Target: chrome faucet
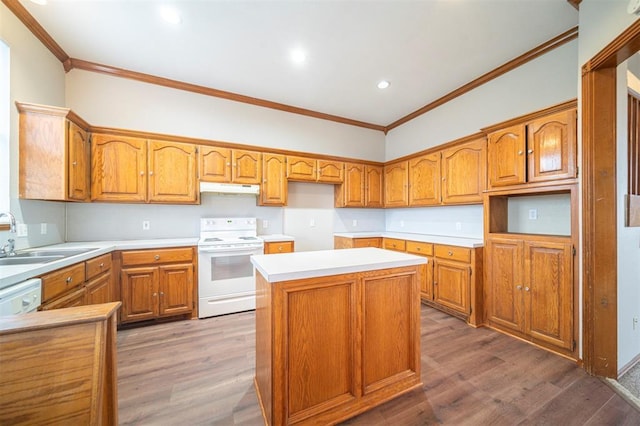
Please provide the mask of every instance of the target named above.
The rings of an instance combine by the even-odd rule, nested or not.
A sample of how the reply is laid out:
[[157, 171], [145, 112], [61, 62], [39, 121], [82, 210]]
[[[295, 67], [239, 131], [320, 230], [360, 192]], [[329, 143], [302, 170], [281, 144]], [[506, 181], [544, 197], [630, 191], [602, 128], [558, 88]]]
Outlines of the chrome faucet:
[[5, 217], [9, 218], [10, 232], [15, 233], [16, 233], [16, 222], [15, 218], [13, 214], [9, 212], [0, 212], [0, 218]]
[[7, 243], [1, 247], [0, 248], [0, 255], [9, 256], [14, 256], [16, 255], [15, 250], [15, 240], [13, 239], [8, 239]]
[[[0, 247], [0, 254], [7, 256], [15, 256], [15, 239], [10, 238], [4, 246]], [[16, 233], [16, 222], [15, 218], [13, 214], [9, 212], [0, 212], [0, 218], [5, 217], [9, 218], [10, 232]]]

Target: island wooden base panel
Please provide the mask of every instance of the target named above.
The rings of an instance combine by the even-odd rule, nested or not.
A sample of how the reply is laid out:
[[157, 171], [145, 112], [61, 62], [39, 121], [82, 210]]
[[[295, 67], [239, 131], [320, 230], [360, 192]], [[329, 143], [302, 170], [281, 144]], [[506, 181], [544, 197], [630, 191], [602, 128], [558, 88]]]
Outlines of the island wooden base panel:
[[[517, 424], [580, 425], [640, 425], [640, 413], [598, 378], [590, 376], [573, 362], [506, 335], [487, 328], [473, 328], [453, 317], [423, 305], [421, 319], [422, 356], [421, 387], [345, 421], [343, 425], [363, 426], [450, 425], [513, 425]], [[120, 425], [175, 425], [258, 426], [264, 423], [253, 382], [255, 375], [255, 312], [245, 312], [200, 320], [174, 322], [118, 331], [118, 389]]]

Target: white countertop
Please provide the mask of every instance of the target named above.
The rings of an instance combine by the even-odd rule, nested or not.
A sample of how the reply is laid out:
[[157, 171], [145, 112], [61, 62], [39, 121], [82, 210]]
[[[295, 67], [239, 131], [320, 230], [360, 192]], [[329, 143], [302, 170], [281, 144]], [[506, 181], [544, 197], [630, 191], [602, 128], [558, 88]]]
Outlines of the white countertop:
[[53, 245], [37, 248], [24, 249], [24, 250], [53, 249], [93, 248], [93, 250], [77, 255], [46, 263], [31, 264], [23, 265], [0, 266], [0, 289], [4, 288], [28, 279], [107, 253], [118, 250], [142, 249], [164, 247], [196, 246], [199, 238], [182, 238], [178, 239], [129, 240], [115, 241], [81, 242], [72, 242]]
[[428, 263], [426, 258], [405, 253], [375, 248], [358, 248], [354, 249], [312, 251], [263, 255], [255, 255], [251, 257], [251, 261], [261, 275], [270, 283], [300, 279], [391, 268], [418, 265]]
[[295, 241], [294, 237], [282, 234], [268, 234], [264, 235], [258, 235], [258, 237], [262, 239], [265, 242], [270, 242], [291, 241]]
[[483, 247], [484, 243], [482, 239], [467, 238], [459, 237], [452, 237], [436, 235], [409, 233], [403, 233], [380, 231], [376, 231], [374, 232], [334, 233], [334, 236], [350, 238], [360, 238], [383, 237], [438, 244], [457, 246], [470, 248]]

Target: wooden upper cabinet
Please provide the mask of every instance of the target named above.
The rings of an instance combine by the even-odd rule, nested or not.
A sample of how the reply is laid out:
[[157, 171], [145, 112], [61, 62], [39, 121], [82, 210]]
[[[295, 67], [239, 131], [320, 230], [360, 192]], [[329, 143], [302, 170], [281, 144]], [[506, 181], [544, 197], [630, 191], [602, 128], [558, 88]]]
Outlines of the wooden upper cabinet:
[[68, 109], [20, 103], [16, 103], [19, 113], [19, 198], [64, 201], [89, 201], [90, 197], [89, 164], [89, 125]]
[[489, 182], [491, 187], [505, 186], [525, 183], [526, 179], [526, 129], [524, 124], [520, 124], [488, 134], [488, 166]]
[[277, 154], [262, 153], [262, 171], [263, 177], [259, 199], [259, 205], [283, 206], [287, 204], [287, 181], [285, 176], [286, 172], [286, 156]]
[[196, 145], [161, 141], [148, 141], [148, 201], [153, 202], [180, 203], [197, 203], [199, 194], [197, 185], [196, 160]]
[[335, 185], [335, 207], [365, 207], [365, 186], [364, 175], [365, 165], [358, 163], [344, 163], [344, 183], [340, 185]]
[[436, 205], [440, 204], [441, 199], [440, 192], [441, 187], [440, 168], [440, 152], [436, 153], [423, 155], [409, 160], [409, 205], [413, 206]]
[[384, 166], [384, 207], [404, 207], [408, 206], [408, 160], [390, 164]]
[[231, 182], [231, 149], [208, 146], [199, 146], [199, 178], [201, 181], [214, 182]]
[[92, 200], [103, 201], [145, 202], [147, 195], [147, 145], [144, 139], [104, 134], [93, 134], [91, 147], [92, 159]]
[[550, 115], [528, 123], [527, 132], [528, 182], [534, 182], [576, 177], [576, 110], [573, 109]]
[[234, 149], [232, 152], [232, 178], [231, 182], [245, 184], [259, 184], [262, 180], [262, 153], [253, 151], [239, 150]]
[[383, 181], [384, 170], [382, 166], [365, 165], [365, 207], [381, 208], [384, 204]]
[[489, 133], [488, 138], [488, 166], [489, 184], [491, 188], [532, 183], [575, 178], [577, 174], [577, 153], [576, 109], [572, 108], [562, 111], [553, 113], [515, 125]]
[[288, 180], [303, 181], [308, 181], [315, 182], [317, 175], [316, 167], [317, 165], [316, 160], [308, 157], [287, 156], [287, 171], [286, 175]]
[[483, 192], [486, 187], [486, 140], [483, 138], [477, 140], [459, 145], [442, 151], [442, 204], [471, 203], [482, 203], [483, 199]]
[[342, 183], [344, 179], [344, 163], [339, 161], [317, 160], [317, 182], [326, 183]]

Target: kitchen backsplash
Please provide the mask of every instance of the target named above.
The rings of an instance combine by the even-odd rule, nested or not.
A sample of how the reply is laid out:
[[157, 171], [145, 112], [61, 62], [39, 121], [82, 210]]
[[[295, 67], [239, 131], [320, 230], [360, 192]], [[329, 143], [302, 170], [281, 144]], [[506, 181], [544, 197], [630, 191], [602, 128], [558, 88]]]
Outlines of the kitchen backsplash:
[[410, 208], [386, 210], [386, 231], [392, 232], [415, 233], [483, 239], [483, 205], [470, 205], [468, 206], [448, 206], [421, 208]]

